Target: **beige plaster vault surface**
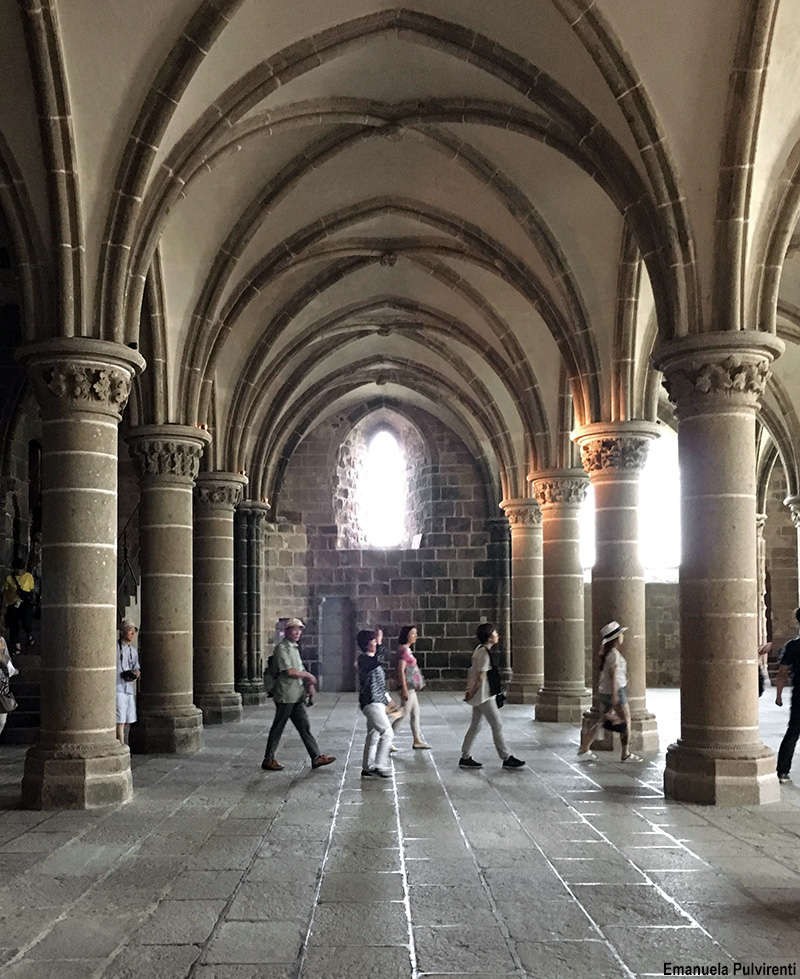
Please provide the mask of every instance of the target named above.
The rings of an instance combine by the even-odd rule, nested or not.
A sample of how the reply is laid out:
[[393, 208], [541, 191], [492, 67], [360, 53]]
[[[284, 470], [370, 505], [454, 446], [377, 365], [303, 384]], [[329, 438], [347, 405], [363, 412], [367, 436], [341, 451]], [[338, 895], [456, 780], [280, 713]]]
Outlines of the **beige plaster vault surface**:
[[[266, 776], [258, 769], [272, 708], [246, 708], [243, 724], [207, 728], [205, 750], [192, 757], [136, 757], [136, 794], [130, 805], [103, 812], [32, 812], [15, 809], [24, 749], [3, 746], [0, 750], [0, 953], [3, 979], [80, 979], [122, 977], [170, 979], [361, 979], [427, 976], [610, 977], [662, 974], [663, 963], [793, 963], [800, 960], [800, 919], [797, 890], [800, 861], [800, 789], [785, 787], [781, 803], [759, 808], [705, 808], [664, 801], [660, 788], [663, 754], [641, 768], [628, 768], [609, 756], [587, 767], [574, 764], [576, 728], [561, 724], [534, 724], [529, 707], [510, 706], [502, 712], [510, 746], [530, 763], [522, 772], [503, 772], [483, 732], [475, 754], [486, 763], [481, 773], [455, 767], [468, 713], [454, 694], [424, 696], [424, 731], [434, 751], [412, 752], [408, 732], [401, 734], [391, 782], [359, 780], [363, 722], [349, 695], [323, 695], [310, 714], [322, 747], [339, 755], [335, 766], [312, 773], [294, 731], [287, 732], [279, 755], [286, 772]], [[647, 696], [661, 722], [662, 747], [676, 734], [678, 691], [653, 690]], [[765, 697], [761, 701], [763, 739], [776, 749], [787, 717]]]

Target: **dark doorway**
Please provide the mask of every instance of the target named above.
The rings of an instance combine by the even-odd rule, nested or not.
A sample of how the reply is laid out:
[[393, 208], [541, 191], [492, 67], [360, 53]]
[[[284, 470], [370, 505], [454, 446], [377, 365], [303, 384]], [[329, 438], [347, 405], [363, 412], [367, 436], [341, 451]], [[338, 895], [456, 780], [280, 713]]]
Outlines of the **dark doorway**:
[[346, 597], [326, 597], [321, 599], [319, 613], [319, 668], [321, 689], [327, 692], [348, 691], [355, 691], [355, 616], [352, 601]]

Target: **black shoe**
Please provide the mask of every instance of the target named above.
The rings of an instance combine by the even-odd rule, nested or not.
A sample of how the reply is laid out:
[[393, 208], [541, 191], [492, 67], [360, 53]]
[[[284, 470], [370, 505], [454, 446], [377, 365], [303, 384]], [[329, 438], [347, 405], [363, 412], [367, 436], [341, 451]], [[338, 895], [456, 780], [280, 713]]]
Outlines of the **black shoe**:
[[392, 777], [392, 771], [375, 767], [370, 770], [370, 774], [381, 778], [388, 779]]
[[459, 761], [459, 767], [466, 768], [482, 768], [482, 763], [475, 761], [471, 756], [466, 758], [461, 758]]
[[517, 758], [511, 755], [503, 761], [503, 768], [511, 769], [515, 769], [523, 767], [526, 763], [526, 762]]
[[362, 769], [361, 774], [361, 778], [372, 778], [375, 774], [374, 770], [370, 769]]

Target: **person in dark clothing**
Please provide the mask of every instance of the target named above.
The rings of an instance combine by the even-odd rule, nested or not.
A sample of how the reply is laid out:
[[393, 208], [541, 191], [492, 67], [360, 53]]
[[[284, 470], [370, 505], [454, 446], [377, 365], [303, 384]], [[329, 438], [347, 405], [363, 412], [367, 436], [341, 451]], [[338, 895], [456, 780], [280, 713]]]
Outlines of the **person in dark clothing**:
[[359, 704], [367, 722], [367, 731], [362, 762], [362, 777], [391, 777], [389, 753], [393, 738], [392, 726], [386, 712], [387, 699], [386, 678], [377, 650], [377, 634], [370, 630], [361, 630], [355, 639], [361, 654], [357, 658], [359, 681]]
[[[790, 771], [795, 749], [800, 733], [800, 693], [798, 693], [798, 681], [800, 681], [800, 636], [786, 643], [779, 653], [779, 667], [776, 679], [776, 705], [783, 706], [782, 693], [785, 684], [791, 680], [792, 686], [792, 696], [788, 726], [780, 746], [777, 759], [777, 774], [780, 783], [790, 783]], [[795, 612], [795, 617], [800, 627], [800, 607]]]

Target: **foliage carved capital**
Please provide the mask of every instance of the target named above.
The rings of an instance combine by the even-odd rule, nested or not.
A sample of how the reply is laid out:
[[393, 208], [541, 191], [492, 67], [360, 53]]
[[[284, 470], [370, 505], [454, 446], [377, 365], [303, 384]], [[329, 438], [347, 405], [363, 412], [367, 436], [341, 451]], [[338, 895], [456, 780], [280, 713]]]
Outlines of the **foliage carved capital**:
[[679, 417], [714, 410], [718, 405], [733, 403], [742, 407], [756, 408], [761, 400], [771, 373], [771, 364], [783, 351], [784, 343], [774, 335], [750, 331], [733, 331], [722, 333], [699, 334], [662, 344], [653, 356], [653, 365], [664, 373], [664, 387]]
[[623, 436], [609, 436], [588, 440], [581, 444], [581, 459], [584, 470], [589, 474], [605, 471], [641, 471], [646, 464], [650, 438], [625, 435]]
[[208, 509], [220, 509], [233, 511], [235, 507], [242, 502], [244, 488], [247, 484], [247, 478], [242, 474], [215, 472], [208, 472], [199, 474], [194, 489], [194, 498], [196, 506]]
[[512, 530], [523, 528], [534, 528], [542, 525], [542, 513], [535, 499], [521, 498], [501, 501], [500, 506], [504, 511]]
[[571, 505], [579, 506], [585, 501], [589, 485], [589, 481], [581, 471], [563, 471], [530, 476], [529, 478], [532, 483], [535, 498], [540, 506]]

